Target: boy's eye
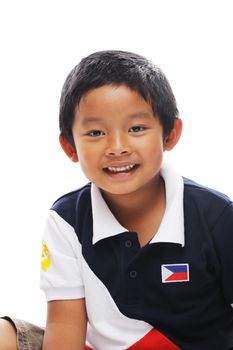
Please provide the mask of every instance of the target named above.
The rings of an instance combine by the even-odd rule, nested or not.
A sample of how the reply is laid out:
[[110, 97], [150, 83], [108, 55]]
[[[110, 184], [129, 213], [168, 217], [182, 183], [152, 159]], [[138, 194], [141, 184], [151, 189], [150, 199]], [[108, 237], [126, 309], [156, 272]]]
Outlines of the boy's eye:
[[129, 127], [129, 132], [134, 132], [135, 133], [140, 132], [145, 130], [145, 127], [141, 126], [134, 126], [130, 128]]
[[92, 130], [86, 134], [89, 136], [94, 137], [98, 137], [104, 135], [104, 132], [100, 130]]

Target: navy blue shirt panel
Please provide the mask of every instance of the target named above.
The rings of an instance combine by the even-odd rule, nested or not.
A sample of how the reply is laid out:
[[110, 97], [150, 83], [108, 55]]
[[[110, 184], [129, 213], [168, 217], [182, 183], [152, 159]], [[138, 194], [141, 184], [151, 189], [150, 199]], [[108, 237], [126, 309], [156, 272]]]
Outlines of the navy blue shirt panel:
[[55, 211], [68, 223], [72, 226], [77, 234], [79, 240], [82, 245], [83, 235], [87, 236], [86, 232], [87, 228], [91, 233], [91, 237], [93, 234], [93, 223], [91, 203], [91, 198], [90, 194], [91, 188], [91, 184], [89, 183], [83, 187], [75, 191], [69, 192], [71, 193], [66, 194], [55, 201], [51, 209]]
[[[57, 213], [73, 227], [82, 246], [82, 253], [84, 258], [92, 271], [105, 285], [119, 309], [125, 316], [147, 322], [163, 333], [181, 348], [187, 350], [223, 350], [233, 348], [233, 310], [230, 305], [233, 301], [233, 279], [232, 275], [233, 267], [233, 215], [232, 202], [224, 195], [201, 186], [184, 178], [184, 205], [185, 245], [170, 243], [153, 243], [140, 248], [136, 232], [125, 232], [99, 241], [93, 246], [92, 242], [93, 232], [93, 223], [91, 207], [90, 183], [81, 189], [60, 198], [52, 207]], [[184, 264], [189, 264], [190, 279], [186, 282], [170, 283], [162, 283], [161, 272], [161, 266], [165, 264]]]

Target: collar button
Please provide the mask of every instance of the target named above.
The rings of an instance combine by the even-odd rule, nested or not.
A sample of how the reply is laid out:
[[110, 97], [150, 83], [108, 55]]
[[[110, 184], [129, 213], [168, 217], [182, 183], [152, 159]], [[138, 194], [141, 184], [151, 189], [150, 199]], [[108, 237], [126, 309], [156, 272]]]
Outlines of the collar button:
[[129, 276], [134, 279], [135, 278], [137, 277], [137, 271], [133, 270], [132, 269], [129, 273]]
[[126, 240], [125, 243], [125, 247], [127, 248], [131, 248], [132, 246], [132, 241], [130, 240]]

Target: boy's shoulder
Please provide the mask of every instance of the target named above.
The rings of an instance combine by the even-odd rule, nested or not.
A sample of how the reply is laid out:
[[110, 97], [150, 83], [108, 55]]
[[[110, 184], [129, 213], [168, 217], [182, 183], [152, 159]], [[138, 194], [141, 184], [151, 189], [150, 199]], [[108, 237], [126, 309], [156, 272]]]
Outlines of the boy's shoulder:
[[230, 198], [225, 194], [212, 188], [202, 185], [192, 180], [185, 177], [183, 177], [184, 185], [184, 193], [186, 193], [194, 197], [199, 198], [205, 200], [205, 199], [210, 200], [210, 199], [225, 203], [230, 203], [232, 202]]
[[80, 215], [84, 215], [84, 211], [87, 211], [88, 205], [91, 209], [91, 183], [88, 183], [82, 187], [68, 193], [58, 198], [53, 204], [51, 208], [51, 210], [55, 211], [60, 216], [73, 226], [74, 225], [74, 221], [76, 217], [77, 212], [77, 208], [79, 209], [78, 211]]
[[88, 183], [83, 186], [77, 189], [67, 193], [61, 196], [53, 203], [52, 208], [55, 208], [63, 204], [68, 203], [75, 201], [80, 197], [87, 195], [89, 195], [91, 190], [91, 183]]
[[228, 196], [221, 192], [211, 188], [202, 185], [194, 181], [187, 178], [183, 177], [184, 185], [184, 204], [185, 208], [195, 208], [201, 213], [209, 217], [216, 218], [220, 216], [227, 208], [231, 208], [232, 211], [232, 205], [233, 205], [232, 201]]

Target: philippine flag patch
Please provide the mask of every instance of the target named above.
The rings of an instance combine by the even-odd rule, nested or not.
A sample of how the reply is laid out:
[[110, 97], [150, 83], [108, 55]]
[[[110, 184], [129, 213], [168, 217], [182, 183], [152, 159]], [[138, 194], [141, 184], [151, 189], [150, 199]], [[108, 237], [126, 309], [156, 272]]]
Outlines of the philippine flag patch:
[[163, 283], [178, 282], [185, 282], [189, 281], [189, 264], [163, 264], [165, 265], [161, 265], [161, 269], [162, 281]]

